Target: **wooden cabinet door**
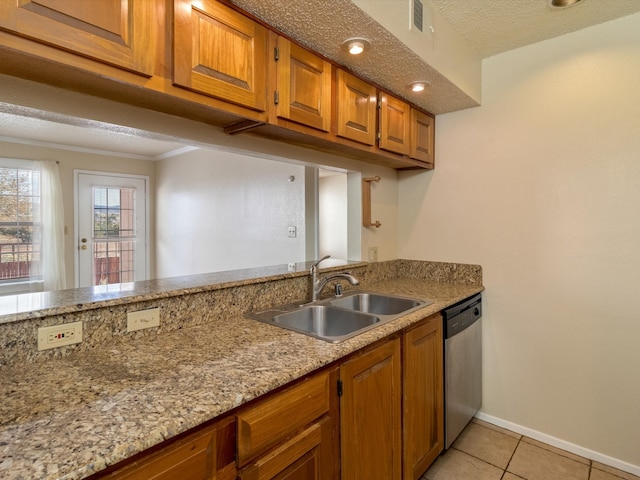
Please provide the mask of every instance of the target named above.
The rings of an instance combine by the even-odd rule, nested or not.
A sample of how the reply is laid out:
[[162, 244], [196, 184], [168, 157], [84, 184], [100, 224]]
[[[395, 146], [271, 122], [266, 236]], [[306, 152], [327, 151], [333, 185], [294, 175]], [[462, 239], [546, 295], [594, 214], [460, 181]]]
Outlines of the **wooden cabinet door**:
[[327, 417], [316, 423], [255, 462], [240, 473], [240, 480], [330, 480], [332, 468], [329, 459], [323, 457], [323, 443], [331, 442], [330, 421]]
[[343, 391], [340, 402], [341, 412], [341, 463], [342, 479], [347, 480], [376, 479], [396, 480], [401, 478], [401, 373], [400, 340], [395, 338], [387, 341], [354, 357], [341, 365], [340, 374]]
[[423, 161], [432, 165], [434, 164], [434, 150], [435, 122], [434, 118], [411, 107], [411, 149], [410, 156], [415, 159]]
[[443, 405], [444, 397], [443, 374], [443, 318], [439, 313], [429, 317], [405, 333], [403, 339], [403, 390], [404, 480], [417, 480], [435, 460], [444, 448], [444, 432]]
[[49, 0], [2, 0], [0, 4], [0, 28], [13, 32], [36, 41], [70, 51], [98, 61], [150, 76], [153, 72], [156, 55], [157, 16], [156, 9], [158, 3], [154, 0], [93, 0], [89, 1]]
[[379, 148], [404, 155], [409, 155], [410, 151], [410, 105], [381, 91], [380, 98], [379, 135]]
[[215, 0], [175, 0], [174, 11], [174, 60], [173, 83], [179, 86], [233, 103], [260, 111], [266, 111], [266, 96], [267, 32], [266, 28]]
[[329, 131], [331, 120], [331, 64], [310, 52], [282, 37], [278, 37], [277, 46], [276, 81], [277, 85], [276, 98], [276, 116], [324, 131]]
[[336, 106], [337, 118], [337, 135], [346, 138], [368, 145], [374, 145], [376, 133], [376, 119], [377, 91], [375, 87], [343, 70], [337, 69], [336, 78], [337, 102]]
[[237, 473], [235, 462], [235, 421], [232, 416], [219, 421], [212, 425], [172, 443], [156, 452], [152, 453], [105, 476], [99, 474], [91, 478], [103, 478], [111, 480], [173, 480], [177, 479], [186, 480], [235, 480]]

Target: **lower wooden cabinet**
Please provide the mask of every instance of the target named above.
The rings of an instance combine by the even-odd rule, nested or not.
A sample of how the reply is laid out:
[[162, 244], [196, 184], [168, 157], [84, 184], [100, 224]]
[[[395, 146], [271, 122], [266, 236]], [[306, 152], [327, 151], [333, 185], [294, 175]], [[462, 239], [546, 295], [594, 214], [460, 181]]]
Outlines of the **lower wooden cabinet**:
[[90, 478], [102, 478], [112, 480], [233, 480], [237, 477], [235, 447], [236, 424], [234, 417], [227, 417], [215, 423], [211, 426], [199, 430], [165, 446], [154, 452], [147, 454], [140, 459], [132, 462], [113, 472], [105, 475], [99, 474]]
[[443, 319], [439, 313], [428, 317], [403, 331], [353, 354], [338, 366], [329, 367], [242, 407], [234, 413], [128, 463], [114, 472], [98, 474], [91, 479], [104, 478], [122, 480], [298, 480], [357, 480], [365, 479], [418, 480], [444, 448], [443, 397]]
[[243, 480], [324, 480], [337, 479], [339, 474], [338, 455], [337, 391], [336, 390], [338, 369], [334, 368], [316, 374], [280, 392], [268, 396], [237, 414], [238, 436], [238, 454], [239, 478]]
[[443, 385], [443, 326], [442, 315], [438, 313], [425, 319], [405, 332], [403, 338], [403, 451], [404, 480], [418, 480], [444, 449]]
[[342, 387], [340, 420], [341, 428], [341, 479], [346, 480], [375, 479], [397, 480], [401, 478], [402, 465], [401, 444], [401, 354], [399, 338], [393, 338], [352, 357], [340, 367], [340, 376]]
[[240, 479], [245, 480], [319, 480], [335, 478], [331, 464], [332, 460], [331, 449], [331, 419], [324, 418], [267, 454], [250, 465], [240, 473]]

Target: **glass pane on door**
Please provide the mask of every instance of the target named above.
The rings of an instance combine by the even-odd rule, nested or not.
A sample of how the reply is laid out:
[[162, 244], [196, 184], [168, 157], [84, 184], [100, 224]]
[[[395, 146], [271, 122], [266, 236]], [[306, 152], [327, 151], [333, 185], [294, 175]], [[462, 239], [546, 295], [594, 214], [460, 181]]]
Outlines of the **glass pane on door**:
[[93, 285], [102, 285], [126, 282], [131, 282], [135, 280], [135, 249], [136, 241], [135, 218], [135, 189], [93, 186], [93, 233], [92, 237], [93, 247]]

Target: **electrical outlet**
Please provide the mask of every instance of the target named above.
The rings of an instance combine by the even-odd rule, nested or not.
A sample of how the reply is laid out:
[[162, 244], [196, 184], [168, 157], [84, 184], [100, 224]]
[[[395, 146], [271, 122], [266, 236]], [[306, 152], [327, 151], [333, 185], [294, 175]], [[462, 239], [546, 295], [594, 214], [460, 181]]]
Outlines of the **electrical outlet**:
[[297, 236], [297, 228], [294, 226], [289, 226], [288, 229], [288, 237], [291, 238], [296, 238]]
[[160, 308], [154, 308], [132, 312], [127, 313], [127, 332], [131, 332], [152, 327], [158, 327], [160, 324]]
[[377, 246], [375, 247], [369, 247], [368, 252], [368, 261], [371, 262], [377, 262], [378, 260], [378, 250]]
[[82, 342], [82, 321], [46, 327], [38, 328], [38, 351], [55, 348], [68, 345], [80, 343]]

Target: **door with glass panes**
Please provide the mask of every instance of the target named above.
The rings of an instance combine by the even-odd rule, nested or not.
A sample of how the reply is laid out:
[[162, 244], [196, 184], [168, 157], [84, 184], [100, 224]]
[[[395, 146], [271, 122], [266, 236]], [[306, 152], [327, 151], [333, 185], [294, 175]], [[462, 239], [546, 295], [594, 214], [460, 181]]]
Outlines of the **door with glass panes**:
[[116, 284], [144, 280], [148, 278], [147, 255], [146, 249], [147, 239], [147, 177], [131, 175], [76, 171], [76, 210], [77, 266], [76, 283], [78, 287]]

